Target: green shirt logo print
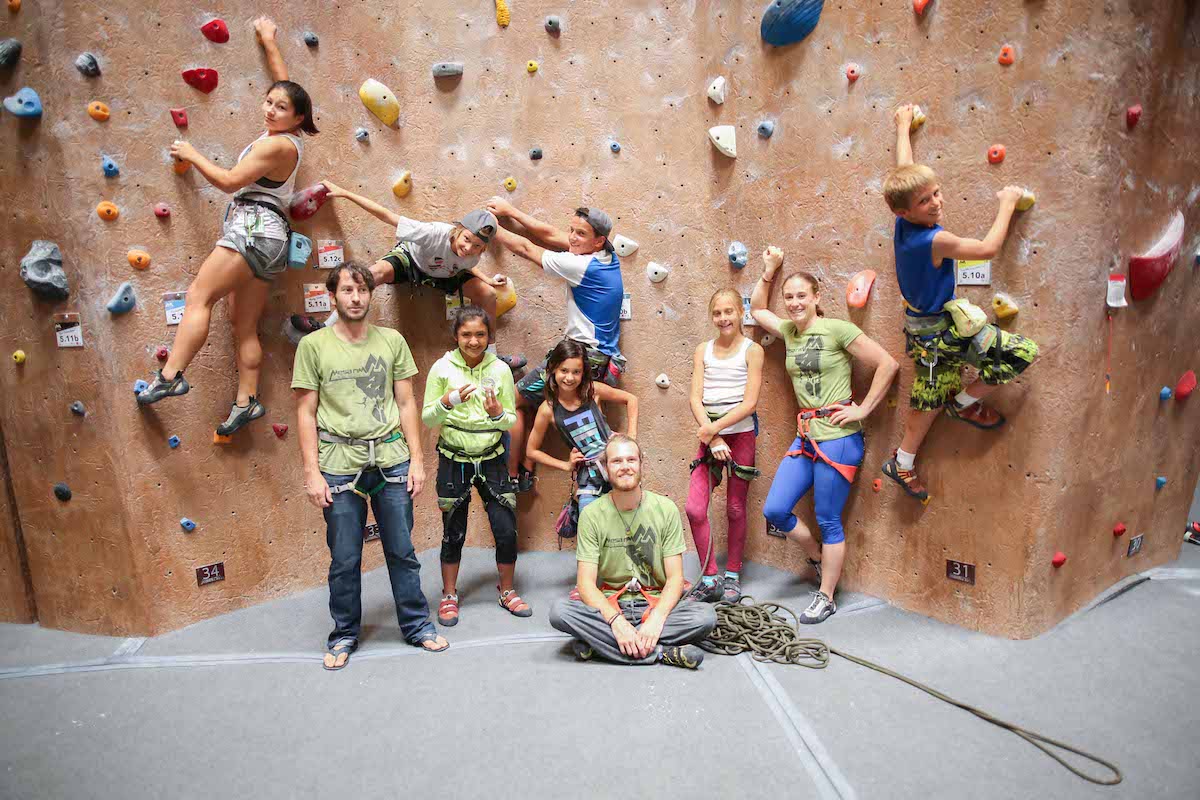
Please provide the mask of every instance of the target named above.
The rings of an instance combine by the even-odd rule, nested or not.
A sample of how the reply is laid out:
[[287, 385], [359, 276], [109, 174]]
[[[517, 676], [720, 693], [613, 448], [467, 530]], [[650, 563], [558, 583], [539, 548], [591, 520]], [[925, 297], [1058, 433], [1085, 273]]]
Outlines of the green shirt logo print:
[[363, 404], [369, 409], [374, 419], [382, 423], [387, 421], [385, 407], [386, 391], [388, 376], [387, 362], [372, 354], [364, 364], [361, 375], [355, 378], [355, 384], [364, 396]]
[[800, 378], [804, 383], [805, 392], [818, 397], [821, 393], [821, 338], [817, 336], [810, 336], [805, 338], [794, 358], [794, 362], [801, 372]]

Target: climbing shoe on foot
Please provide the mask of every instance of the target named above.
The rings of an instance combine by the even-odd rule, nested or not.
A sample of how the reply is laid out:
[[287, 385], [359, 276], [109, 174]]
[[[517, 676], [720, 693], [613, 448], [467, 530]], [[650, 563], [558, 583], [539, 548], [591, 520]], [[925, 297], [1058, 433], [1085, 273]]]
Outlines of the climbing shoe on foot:
[[190, 386], [184, 377], [182, 371], [178, 372], [172, 380], [167, 380], [162, 376], [162, 371], [158, 370], [147, 388], [138, 394], [136, 398], [139, 405], [149, 405], [169, 396], [179, 396], [185, 394], [190, 390]]
[[813, 599], [809, 606], [799, 615], [799, 622], [803, 624], [814, 624], [821, 623], [837, 611], [836, 603], [820, 590], [812, 592]]
[[822, 579], [822, 567], [820, 562], [810, 558], [806, 558], [806, 563], [814, 569], [818, 585]]
[[290, 325], [303, 335], [306, 335], [321, 330], [324, 326], [324, 322], [310, 315], [292, 314], [289, 319]]
[[703, 661], [705, 652], [695, 645], [686, 645], [682, 646], [671, 646], [663, 647], [659, 662], [665, 665], [691, 669], [697, 669]]
[[577, 659], [583, 661], [587, 661], [593, 658], [595, 653], [592, 647], [587, 643], [581, 640], [576, 639], [572, 641], [572, 650]]
[[250, 422], [265, 415], [266, 409], [254, 396], [250, 396], [248, 405], [244, 407], [237, 406], [236, 403], [232, 406], [230, 414], [226, 421], [217, 427], [216, 432], [222, 436], [229, 436]]
[[535, 488], [536, 475], [534, 471], [526, 469], [524, 466], [518, 467], [518, 473], [516, 477], [517, 493], [526, 493], [531, 491]]
[[722, 600], [723, 592], [723, 588], [721, 584], [715, 580], [711, 583], [706, 583], [702, 578], [691, 590], [686, 599], [698, 602], [714, 603]]
[[514, 355], [502, 355], [497, 357], [508, 366], [513, 373], [517, 373], [527, 365], [528, 361], [523, 355], [518, 354]]
[[731, 576], [724, 576], [723, 581], [722, 601], [729, 603], [735, 603], [739, 602], [742, 596], [739, 579]]
[[886, 476], [898, 483], [908, 495], [924, 502], [928, 500], [928, 493], [926, 489], [921, 483], [916, 473], [915, 468], [911, 470], [904, 470], [898, 467], [895, 450], [891, 459], [884, 463], [881, 470]]
[[952, 401], [945, 406], [945, 413], [952, 418], [984, 430], [996, 429], [1004, 425], [1006, 418], [996, 410], [977, 401], [966, 407], [960, 407], [956, 402]]

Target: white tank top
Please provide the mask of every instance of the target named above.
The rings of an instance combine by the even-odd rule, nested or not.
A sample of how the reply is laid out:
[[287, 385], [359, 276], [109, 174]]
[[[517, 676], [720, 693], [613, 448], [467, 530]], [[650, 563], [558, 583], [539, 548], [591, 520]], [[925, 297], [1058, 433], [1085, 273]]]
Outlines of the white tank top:
[[[286, 180], [281, 183], [271, 180], [265, 176], [235, 192], [234, 197], [273, 203], [285, 210], [294, 191], [295, 180], [303, 154], [303, 142], [299, 136], [288, 133], [275, 135], [284, 136], [293, 143], [297, 151], [296, 166]], [[238, 158], [239, 163], [250, 152], [254, 144], [271, 135], [265, 132], [244, 149]]]
[[[748, 379], [748, 366], [746, 353], [753, 341], [747, 337], [743, 341], [741, 347], [726, 359], [717, 359], [714, 354], [714, 340], [710, 340], [706, 345], [703, 358], [704, 369], [702, 402], [707, 413], [720, 417], [743, 401]], [[754, 431], [754, 420], [752, 415], [718, 432], [722, 434]]]

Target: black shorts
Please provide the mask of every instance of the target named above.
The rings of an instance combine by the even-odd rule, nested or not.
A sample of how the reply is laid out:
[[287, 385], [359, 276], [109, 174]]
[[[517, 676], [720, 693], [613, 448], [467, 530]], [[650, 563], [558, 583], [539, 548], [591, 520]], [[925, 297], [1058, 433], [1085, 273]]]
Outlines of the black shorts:
[[439, 289], [447, 294], [460, 294], [464, 284], [474, 277], [470, 272], [463, 272], [448, 278], [434, 277], [419, 270], [407, 249], [406, 242], [399, 242], [392, 250], [380, 259], [392, 265], [394, 271], [393, 284], [411, 284], [431, 287]]

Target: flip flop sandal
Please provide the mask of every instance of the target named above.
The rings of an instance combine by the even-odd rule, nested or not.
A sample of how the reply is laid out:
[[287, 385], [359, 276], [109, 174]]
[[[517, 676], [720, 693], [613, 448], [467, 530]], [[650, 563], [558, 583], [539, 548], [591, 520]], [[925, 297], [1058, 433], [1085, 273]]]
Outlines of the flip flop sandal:
[[[978, 401], [965, 409], [958, 408], [957, 403], [951, 402], [945, 406], [945, 413], [952, 418], [973, 426], [980, 429], [989, 430], [1000, 428], [1005, 424], [1006, 418], [993, 408], [985, 406]], [[973, 407], [986, 408], [996, 415], [997, 421], [992, 424], [984, 424], [974, 419], [977, 415], [973, 413], [968, 414]]]
[[459, 597], [455, 594], [450, 594], [443, 596], [438, 607], [438, 623], [445, 627], [450, 627], [456, 625], [459, 620]]
[[[328, 671], [336, 671], [345, 668], [348, 664], [350, 659], [350, 655], [357, 649], [358, 643], [355, 639], [346, 637], [338, 640], [327, 647], [325, 657], [333, 656], [333, 666], [323, 661], [323, 668]], [[346, 659], [338, 665], [337, 660], [341, 655], [345, 655]]]
[[525, 618], [533, 616], [533, 612], [526, 602], [521, 599], [514, 588], [501, 593], [498, 601], [499, 605], [513, 615], [519, 617]]
[[424, 646], [424, 642], [435, 642], [439, 636], [436, 632], [427, 631], [409, 643], [414, 646], [418, 647], [427, 652], [434, 653], [440, 653], [449, 649], [450, 644], [447, 640], [445, 647], [434, 649], [428, 648]]

